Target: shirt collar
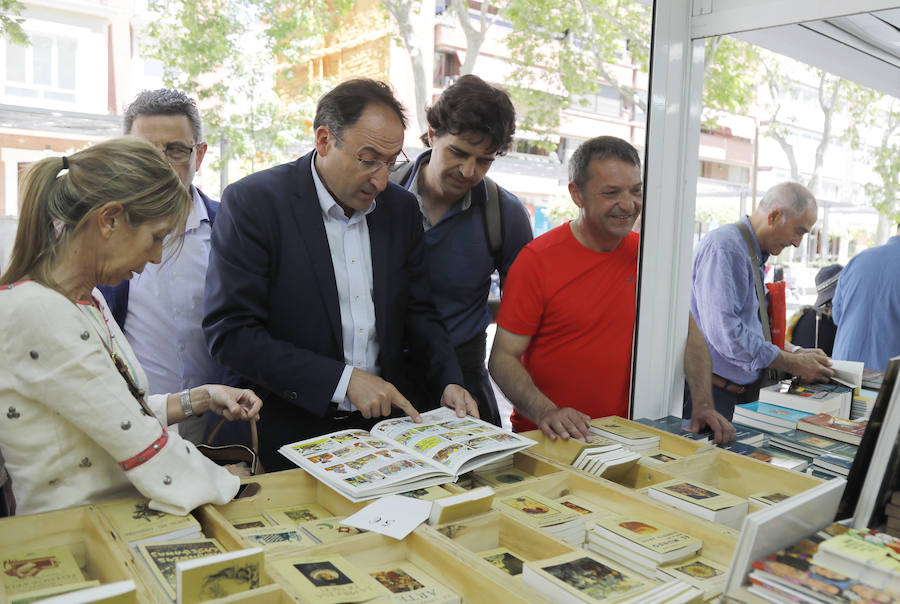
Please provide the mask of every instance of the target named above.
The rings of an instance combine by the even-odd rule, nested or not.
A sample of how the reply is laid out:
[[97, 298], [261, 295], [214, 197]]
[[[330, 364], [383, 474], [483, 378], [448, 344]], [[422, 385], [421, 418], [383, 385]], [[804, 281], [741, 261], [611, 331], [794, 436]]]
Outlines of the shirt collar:
[[352, 216], [348, 219], [342, 207], [338, 204], [325, 186], [318, 173], [315, 163], [317, 152], [313, 151], [311, 162], [311, 170], [319, 204], [322, 211], [326, 217], [339, 218], [349, 221], [356, 222], [371, 213], [375, 209], [377, 202], [375, 199], [366, 211], [362, 212], [355, 210]]
[[[422, 197], [419, 190], [418, 183], [419, 177], [423, 167], [427, 164], [431, 153], [430, 149], [421, 154], [417, 159], [414, 170], [412, 172], [409, 183], [408, 191], [415, 196], [421, 213], [423, 217], [423, 225], [427, 230], [433, 226], [427, 216]], [[468, 211], [472, 204], [472, 190], [479, 186], [483, 186], [483, 181], [467, 191], [463, 198], [458, 203], [460, 212]]]
[[770, 255], [766, 252], [762, 252], [758, 239], [752, 224], [750, 221], [749, 217], [745, 215], [741, 219], [749, 228], [752, 238], [754, 242], [756, 251], [758, 255], [760, 262], [760, 266], [764, 266]]
[[198, 229], [203, 221], [209, 222], [209, 216], [205, 205], [199, 193], [197, 188], [191, 185], [190, 189], [192, 196], [192, 208], [185, 225], [185, 231], [187, 232]]

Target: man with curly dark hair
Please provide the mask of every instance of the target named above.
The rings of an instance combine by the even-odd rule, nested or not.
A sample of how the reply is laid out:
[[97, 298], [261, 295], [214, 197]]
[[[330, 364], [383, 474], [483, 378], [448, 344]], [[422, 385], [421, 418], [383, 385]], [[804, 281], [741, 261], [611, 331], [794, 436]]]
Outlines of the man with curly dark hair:
[[[493, 316], [487, 304], [493, 272], [498, 271], [502, 283], [519, 250], [533, 238], [528, 213], [518, 198], [485, 176], [495, 160], [509, 149], [515, 130], [515, 110], [507, 94], [474, 75], [465, 75], [452, 84], [427, 111], [428, 130], [421, 138], [430, 149], [420, 155], [409, 169], [396, 172], [391, 178], [416, 195], [426, 233], [427, 267], [435, 304], [449, 333], [463, 372], [466, 389], [477, 399], [481, 418], [500, 426], [501, 420], [485, 364], [486, 329]], [[413, 361], [412, 375], [420, 374]]]

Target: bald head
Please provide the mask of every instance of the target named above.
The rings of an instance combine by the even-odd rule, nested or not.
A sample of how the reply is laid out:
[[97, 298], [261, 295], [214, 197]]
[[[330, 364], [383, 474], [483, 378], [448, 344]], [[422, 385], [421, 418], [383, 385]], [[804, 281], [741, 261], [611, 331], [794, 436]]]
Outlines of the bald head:
[[817, 219], [817, 206], [815, 198], [805, 186], [794, 182], [778, 183], [768, 190], [750, 218], [753, 228], [763, 252], [774, 255], [779, 254], [787, 246], [799, 247], [803, 237], [811, 230]]

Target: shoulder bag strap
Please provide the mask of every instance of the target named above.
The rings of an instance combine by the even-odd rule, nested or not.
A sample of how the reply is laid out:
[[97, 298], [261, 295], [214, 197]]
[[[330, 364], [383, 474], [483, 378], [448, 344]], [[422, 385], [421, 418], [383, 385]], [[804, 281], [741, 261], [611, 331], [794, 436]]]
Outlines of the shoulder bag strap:
[[739, 230], [745, 242], [752, 265], [751, 267], [754, 278], [755, 286], [759, 302], [759, 313], [764, 335], [767, 341], [771, 343], [771, 333], [763, 285], [760, 276], [759, 268], [760, 264], [753, 238], [748, 227], [743, 221], [735, 223]]
[[502, 264], [503, 238], [502, 212], [501, 208], [499, 187], [496, 182], [485, 176], [484, 181], [487, 193], [485, 201], [484, 212], [485, 231], [489, 248], [494, 260], [495, 269], [500, 270]]

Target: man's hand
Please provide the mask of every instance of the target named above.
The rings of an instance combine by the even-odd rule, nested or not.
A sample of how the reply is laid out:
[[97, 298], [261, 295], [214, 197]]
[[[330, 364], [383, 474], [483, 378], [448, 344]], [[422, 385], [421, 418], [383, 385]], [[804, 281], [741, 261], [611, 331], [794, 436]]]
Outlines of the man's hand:
[[456, 410], [457, 416], [461, 418], [470, 415], [479, 419], [479, 415], [477, 403], [466, 389], [459, 385], [455, 384], [448, 384], [444, 390], [441, 399], [441, 405]]
[[590, 420], [589, 416], [573, 408], [558, 408], [554, 407], [542, 415], [536, 423], [547, 438], [552, 441], [558, 436], [565, 440], [572, 438], [591, 443]]
[[346, 394], [350, 401], [366, 419], [390, 416], [392, 406], [399, 408], [417, 423], [421, 423], [422, 419], [414, 407], [392, 384], [373, 374], [359, 369], [353, 369], [348, 385]]
[[695, 433], [699, 433], [703, 428], [707, 426], [713, 431], [715, 444], [724, 444], [734, 441], [736, 433], [734, 426], [723, 416], [710, 406], [709, 408], [693, 409], [689, 430]]
[[830, 370], [831, 361], [824, 352], [818, 349], [804, 349], [794, 353], [783, 352], [780, 354], [785, 356], [787, 361], [787, 366], [785, 370], [794, 375], [799, 377], [802, 381], [811, 382], [826, 382], [836, 374], [831, 368]]

